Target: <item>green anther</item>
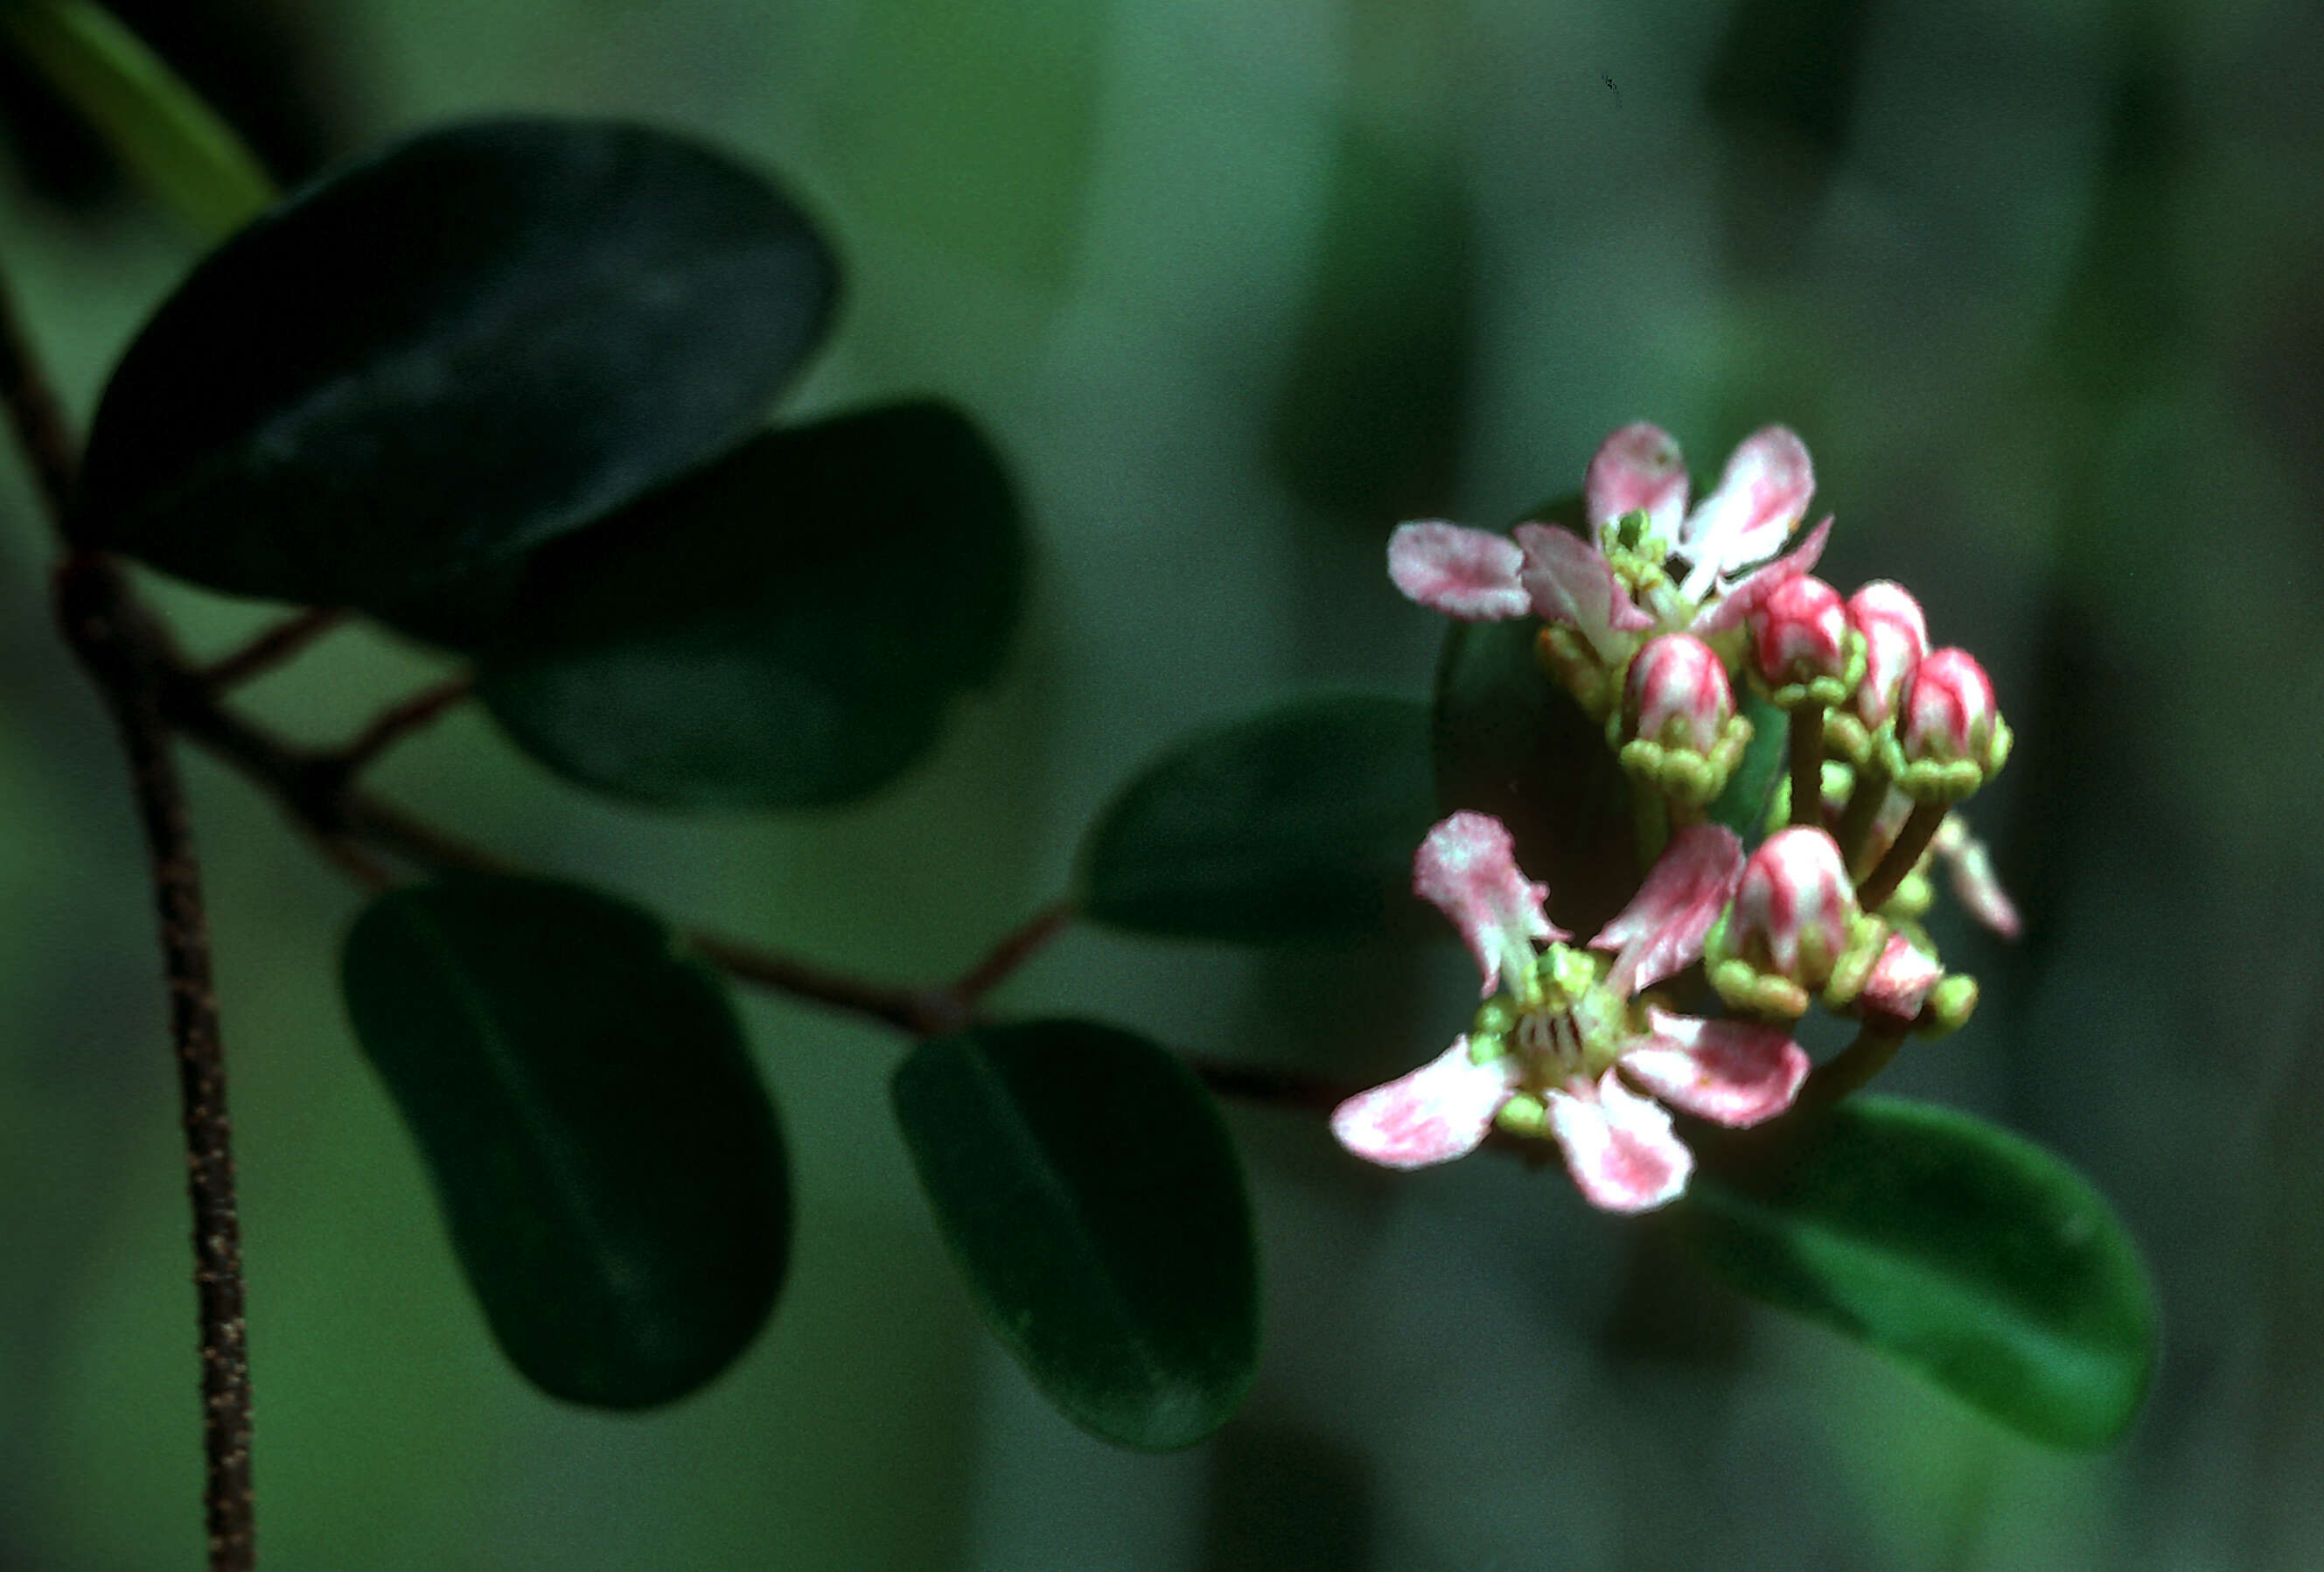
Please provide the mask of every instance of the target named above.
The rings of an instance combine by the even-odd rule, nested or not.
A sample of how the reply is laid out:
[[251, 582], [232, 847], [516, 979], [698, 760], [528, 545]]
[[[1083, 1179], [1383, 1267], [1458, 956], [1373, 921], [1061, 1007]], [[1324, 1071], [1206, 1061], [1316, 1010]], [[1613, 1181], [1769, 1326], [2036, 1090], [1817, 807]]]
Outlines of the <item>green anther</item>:
[[1498, 1040], [1504, 1037], [1516, 1027], [1518, 1013], [1514, 1004], [1506, 994], [1497, 994], [1479, 1007], [1473, 1017], [1471, 1031], [1472, 1044], [1479, 1040], [1488, 1038]]
[[1600, 960], [1588, 952], [1561, 944], [1553, 944], [1537, 958], [1534, 973], [1549, 1005], [1559, 1010], [1568, 1009], [1595, 985], [1601, 975]]
[[1504, 1102], [1495, 1115], [1495, 1124], [1506, 1133], [1514, 1135], [1536, 1138], [1544, 1137], [1547, 1132], [1546, 1109], [1541, 1099], [1528, 1094], [1517, 1093]]
[[1938, 1037], [1957, 1030], [1969, 1019], [1978, 999], [1978, 988], [1974, 977], [1956, 973], [1941, 979], [1929, 994], [1916, 1028], [1924, 1036]]
[[1471, 1032], [1469, 1040], [1469, 1056], [1471, 1064], [1481, 1065], [1491, 1063], [1507, 1053], [1507, 1045], [1502, 1034]]

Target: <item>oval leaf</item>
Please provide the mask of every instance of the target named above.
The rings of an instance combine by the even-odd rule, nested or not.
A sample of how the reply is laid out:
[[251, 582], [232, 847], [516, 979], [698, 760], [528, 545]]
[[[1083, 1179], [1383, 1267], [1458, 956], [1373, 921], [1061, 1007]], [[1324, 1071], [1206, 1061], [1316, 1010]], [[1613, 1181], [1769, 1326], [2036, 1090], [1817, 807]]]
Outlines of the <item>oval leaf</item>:
[[540, 555], [502, 634], [480, 661], [482, 697], [513, 740], [549, 767], [588, 786], [654, 803], [691, 808], [798, 808], [849, 801], [888, 781], [927, 751], [939, 735], [949, 699], [996, 672], [1022, 603], [1025, 551], [1011, 489], [994, 453], [964, 415], [941, 404], [911, 402], [760, 436], [715, 465]]
[[1208, 1095], [1176, 1059], [1142, 1037], [1088, 1022], [1056, 1021], [973, 1029], [921, 1045], [897, 1068], [890, 1090], [902, 1133], [945, 1238], [990, 1327], [1061, 1412], [1105, 1440], [1142, 1450], [1169, 1450], [1199, 1442], [1232, 1415], [1256, 1372], [1259, 1318], [1254, 1243], [1240, 1170], [1224, 1126]]
[[1361, 937], [1409, 909], [1412, 855], [1437, 815], [1428, 769], [1428, 716], [1424, 705], [1378, 695], [1305, 698], [1195, 736], [1152, 764], [1125, 788], [1093, 826], [1079, 855], [1083, 909], [1095, 920], [1148, 933], [1254, 942]]
[[429, 132], [320, 180], [239, 233], [194, 270], [134, 342], [106, 389], [90, 436], [79, 506], [79, 534], [217, 590], [377, 610], [391, 615], [595, 518], [702, 461], [757, 421], [822, 332], [835, 287], [832, 260], [799, 210], [757, 175], [689, 141], [631, 125], [511, 119]]
[[1738, 696], [1738, 708], [1753, 725], [1752, 735], [1726, 787], [1708, 809], [1706, 817], [1733, 831], [1748, 847], [1763, 838], [1767, 812], [1776, 787], [1788, 767], [1788, 714], [1760, 695], [1747, 689]]
[[1435, 790], [1442, 810], [1469, 809], [1490, 814], [1505, 822], [1515, 837], [1517, 863], [1530, 877], [1550, 885], [1549, 911], [1559, 925], [1587, 935], [1610, 920], [1639, 886], [1623, 774], [1603, 731], [1542, 668], [1534, 652], [1541, 624], [1528, 618], [1504, 622], [1450, 624], [1440, 657], [1433, 727]]
[[69, 100], [139, 181], [207, 236], [222, 236], [254, 216], [275, 198], [272, 179], [241, 139], [168, 65], [110, 13], [89, 0], [0, 0], [0, 23], [61, 96]]
[[346, 941], [342, 979], [354, 1029], [421, 1146], [466, 1274], [503, 1349], [526, 1378], [558, 1398], [622, 1410], [669, 1401], [706, 1383], [742, 1352], [764, 1321], [784, 1273], [789, 1230], [788, 1191], [781, 1135], [719, 978], [673, 953], [670, 934], [644, 912], [590, 892], [544, 881], [481, 876], [385, 894], [363, 914]]
[[1870, 1096], [1840, 1105], [1821, 1125], [1788, 1133], [1774, 1144], [1748, 1138], [1702, 1147], [1703, 1160], [1679, 1213], [1691, 1241], [1742, 1290], [1833, 1327], [1884, 1353], [2013, 1429], [2052, 1446], [2089, 1449], [2116, 1440], [2137, 1415], [2154, 1365], [2157, 1321], [2153, 1294], [2135, 1244], [2102, 1196], [2061, 1160], [2023, 1140], [1951, 1109]]

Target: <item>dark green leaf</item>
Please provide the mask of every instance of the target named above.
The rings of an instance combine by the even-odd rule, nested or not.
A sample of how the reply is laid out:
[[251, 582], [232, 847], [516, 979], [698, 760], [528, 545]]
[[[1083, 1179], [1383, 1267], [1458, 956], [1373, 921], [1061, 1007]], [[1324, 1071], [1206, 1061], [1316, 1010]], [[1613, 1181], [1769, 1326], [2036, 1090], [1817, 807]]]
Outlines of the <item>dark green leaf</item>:
[[1517, 862], [1529, 876], [1550, 885], [1549, 911], [1559, 925], [1586, 935], [1610, 919], [1638, 887], [1624, 777], [1603, 731], [1544, 670], [1535, 653], [1540, 624], [1530, 618], [1504, 622], [1450, 623], [1439, 662], [1434, 723], [1434, 787], [1441, 809], [1486, 812], [1504, 821], [1515, 837]]
[[1084, 911], [1097, 920], [1145, 933], [1256, 942], [1362, 936], [1410, 904], [1411, 856], [1436, 815], [1429, 777], [1427, 711], [1416, 701], [1370, 695], [1305, 698], [1192, 738], [1140, 772], [1100, 817], [1081, 848], [1080, 871]]
[[134, 342], [106, 389], [91, 434], [79, 504], [79, 533], [217, 590], [395, 613], [600, 516], [706, 459], [756, 421], [821, 334], [835, 288], [832, 260], [801, 213], [761, 178], [690, 141], [634, 125], [507, 119], [427, 133], [326, 178], [252, 224], [198, 265]]
[[1893, 1099], [1859, 1097], [1834, 1110], [1827, 1122], [1771, 1144], [1761, 1138], [1707, 1146], [1680, 1220], [1702, 1253], [1745, 1291], [1830, 1326], [1877, 1349], [2014, 1429], [2050, 1445], [2087, 1449], [2116, 1440], [2137, 1415], [2155, 1362], [2154, 1299], [2135, 1247], [2107, 1203], [2076, 1171], [2038, 1147], [1956, 1111]]
[[920, 1046], [896, 1071], [891, 1094], [902, 1132], [943, 1233], [988, 1323], [1055, 1405], [1076, 1422], [1117, 1445], [1157, 1451], [1190, 1446], [1216, 1429], [1237, 1408], [1255, 1372], [1259, 1322], [1254, 1245], [1240, 1171], [1225, 1129], [1208, 1095], [1173, 1058], [1145, 1039], [1100, 1024], [1056, 1021], [972, 1030]]
[[848, 801], [890, 781], [934, 744], [952, 697], [995, 674], [1020, 608], [1025, 552], [1011, 489], [996, 457], [967, 419], [945, 405], [912, 402], [760, 436], [719, 462], [539, 555], [512, 614], [480, 663], [484, 700], [519, 744], [557, 771], [585, 784], [647, 801], [681, 807], [796, 808]]
[[348, 939], [342, 977], [354, 1029], [421, 1146], [465, 1271], [504, 1352], [526, 1377], [553, 1395], [604, 1407], [638, 1408], [674, 1400], [709, 1382], [741, 1353], [764, 1321], [784, 1272], [790, 1225], [781, 1136], [719, 978], [673, 952], [670, 934], [645, 913], [601, 895], [543, 880], [470, 878], [383, 895], [359, 920]]
[[1761, 839], [1766, 813], [1777, 783], [1787, 770], [1788, 715], [1769, 700], [1747, 689], [1738, 695], [1738, 709], [1753, 725], [1752, 737], [1726, 788], [1709, 808], [1707, 817], [1732, 830], [1748, 846]]
[[53, 87], [76, 107], [140, 181], [208, 236], [223, 235], [253, 217], [274, 199], [272, 180], [240, 138], [166, 63], [105, 8], [88, 0], [0, 0], [0, 24]]

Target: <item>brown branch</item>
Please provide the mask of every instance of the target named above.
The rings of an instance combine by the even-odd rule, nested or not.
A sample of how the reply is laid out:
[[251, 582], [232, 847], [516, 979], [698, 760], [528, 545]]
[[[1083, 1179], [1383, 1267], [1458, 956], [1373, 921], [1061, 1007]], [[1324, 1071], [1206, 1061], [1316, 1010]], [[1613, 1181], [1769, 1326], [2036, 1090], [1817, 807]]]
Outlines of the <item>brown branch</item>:
[[998, 942], [975, 966], [953, 984], [950, 994], [965, 1007], [973, 1007], [991, 990], [998, 986], [1069, 925], [1077, 914], [1075, 904], [1068, 901], [1054, 903]]
[[346, 779], [351, 780], [397, 742], [423, 728], [475, 693], [474, 674], [464, 671], [419, 691], [381, 712], [353, 739], [331, 756]]
[[283, 663], [344, 623], [347, 614], [337, 608], [318, 607], [294, 614], [272, 624], [239, 648], [199, 669], [198, 677], [214, 691], [223, 691], [250, 680]]
[[[205, 1507], [210, 1572], [249, 1572], [254, 1564], [250, 1391], [244, 1300], [225, 1068], [199, 877], [170, 731], [162, 712], [163, 677], [153, 656], [169, 653], [168, 641], [136, 606], [118, 565], [96, 553], [76, 552], [58, 573], [55, 608], [61, 634], [93, 679], [120, 734], [130, 765], [135, 805], [150, 856], [168, 995], [170, 1032], [177, 1057], [192, 1228], [204, 1417]], [[60, 402], [42, 372], [4, 282], [0, 280], [0, 397], [59, 533], [67, 533], [77, 457]]]
[[151, 860], [168, 990], [171, 1034], [176, 1048], [193, 1232], [204, 1410], [205, 1503], [211, 1572], [244, 1572], [254, 1565], [250, 1392], [236, 1205], [224, 1060], [198, 866], [157, 679], [119, 568], [105, 557], [80, 553], [58, 574], [57, 613], [64, 636], [97, 683], [129, 756], [137, 809]]

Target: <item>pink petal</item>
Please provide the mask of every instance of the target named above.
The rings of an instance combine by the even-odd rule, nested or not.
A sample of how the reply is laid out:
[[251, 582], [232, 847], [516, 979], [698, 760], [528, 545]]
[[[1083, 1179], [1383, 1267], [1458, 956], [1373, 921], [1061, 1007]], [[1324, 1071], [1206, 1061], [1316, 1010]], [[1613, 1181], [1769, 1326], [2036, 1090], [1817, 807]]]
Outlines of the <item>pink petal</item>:
[[1812, 467], [1804, 444], [1786, 428], [1770, 425], [1747, 438], [1731, 454], [1717, 488], [1698, 505], [1683, 524], [1676, 549], [1692, 565], [1684, 591], [1699, 601], [1715, 578], [1722, 578], [1775, 554], [1803, 514], [1813, 490]]
[[1738, 837], [1722, 826], [1705, 822], [1684, 827], [1671, 840], [1629, 904], [1587, 944], [1590, 948], [1619, 950], [1606, 984], [1624, 999], [1675, 974], [1700, 957], [1704, 937], [1734, 892], [1746, 859]]
[[1674, 538], [1685, 510], [1689, 484], [1679, 444], [1665, 432], [1651, 423], [1640, 422], [1623, 427], [1605, 439], [1591, 459], [1585, 480], [1586, 515], [1593, 532], [1633, 510], [1645, 510], [1650, 516], [1652, 532], [1667, 541]]
[[1494, 1116], [1513, 1089], [1518, 1068], [1514, 1056], [1503, 1055], [1482, 1066], [1472, 1062], [1465, 1034], [1435, 1059], [1397, 1080], [1367, 1090], [1340, 1104], [1330, 1117], [1331, 1132], [1344, 1148], [1366, 1161], [1394, 1169], [1415, 1169], [1457, 1159], [1478, 1148], [1489, 1129]]
[[1954, 894], [1978, 921], [2006, 939], [2017, 938], [2023, 927], [2013, 902], [2000, 883], [1985, 845], [1969, 835], [1957, 814], [1948, 817], [1934, 843], [1946, 864]]
[[1674, 1135], [1668, 1114], [1652, 1100], [1630, 1092], [1610, 1068], [1594, 1087], [1578, 1079], [1567, 1088], [1550, 1092], [1545, 1100], [1548, 1124], [1565, 1158], [1570, 1173], [1588, 1201], [1604, 1210], [1625, 1213], [1647, 1211], [1674, 1199], [1684, 1188], [1692, 1167], [1692, 1154]]
[[1401, 524], [1391, 537], [1388, 550], [1389, 578], [1403, 593], [1419, 604], [1463, 620], [1503, 620], [1528, 615], [1532, 603], [1517, 577], [1526, 559], [1522, 550], [1507, 537], [1440, 521]]
[[1638, 632], [1655, 626], [1655, 620], [1633, 603], [1600, 551], [1564, 529], [1535, 523], [1520, 524], [1514, 532], [1526, 561], [1521, 578], [1536, 615], [1578, 629], [1603, 661], [1613, 665], [1630, 652], [1629, 642], [1617, 637], [1617, 631]]
[[1483, 974], [1482, 995], [1491, 996], [1503, 972], [1515, 972], [1533, 964], [1532, 940], [1556, 941], [1571, 937], [1546, 919], [1547, 885], [1528, 882], [1514, 862], [1512, 836], [1499, 819], [1481, 813], [1460, 811], [1434, 826], [1415, 855], [1414, 892], [1437, 906], [1460, 931]]
[[1811, 1069], [1809, 1056], [1782, 1030], [1748, 1022], [1696, 1019], [1648, 1007], [1650, 1034], [1626, 1050], [1619, 1062], [1621, 1070], [1667, 1103], [1687, 1113], [1729, 1126], [1746, 1127], [1769, 1119], [1790, 1106]]
[[1740, 624], [1779, 587], [1809, 572], [1818, 561], [1829, 538], [1832, 522], [1829, 516], [1812, 530], [1793, 551], [1766, 564], [1731, 585], [1719, 599], [1696, 618], [1691, 630], [1706, 638]]
[[1930, 990], [1943, 976], [1941, 966], [1899, 934], [1890, 934], [1858, 997], [1868, 1009], [1906, 1022], [1917, 1017]]

